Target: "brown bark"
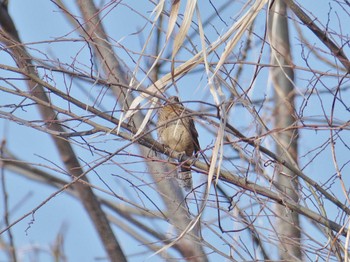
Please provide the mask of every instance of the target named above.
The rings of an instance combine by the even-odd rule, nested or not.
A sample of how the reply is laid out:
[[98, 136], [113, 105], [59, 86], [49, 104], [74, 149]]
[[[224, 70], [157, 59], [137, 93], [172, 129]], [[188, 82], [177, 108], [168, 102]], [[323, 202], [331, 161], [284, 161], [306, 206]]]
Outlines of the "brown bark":
[[[102, 208], [91, 188], [81, 183], [76, 183], [75, 186], [84, 207], [92, 220], [108, 254], [111, 261], [126, 261], [125, 257]], [[18, 67], [24, 69], [29, 74], [38, 75], [33, 66], [31, 57], [22, 44], [16, 30], [13, 22], [6, 9], [1, 8], [0, 22], [2, 29], [0, 32], [0, 41], [4, 43], [11, 52], [12, 56]], [[77, 158], [69, 141], [56, 136], [52, 136], [60, 155], [61, 159], [65, 166], [68, 173], [73, 177], [88, 181], [88, 180]], [[65, 132], [60, 124], [55, 112], [52, 108], [38, 105], [40, 113], [47, 127], [51, 130], [59, 132]], [[33, 96], [45, 102], [50, 103], [50, 101], [46, 94], [43, 86], [29, 79], [27, 81], [28, 89]]]

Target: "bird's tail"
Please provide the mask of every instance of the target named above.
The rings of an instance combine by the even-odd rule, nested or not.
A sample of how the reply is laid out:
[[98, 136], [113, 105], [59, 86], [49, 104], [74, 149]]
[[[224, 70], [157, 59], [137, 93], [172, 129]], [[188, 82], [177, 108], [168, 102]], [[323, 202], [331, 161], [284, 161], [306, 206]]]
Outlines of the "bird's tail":
[[193, 190], [192, 189], [193, 184], [192, 181], [192, 174], [190, 168], [186, 167], [181, 167], [181, 170], [178, 174], [177, 178], [180, 186], [182, 187], [187, 191]]

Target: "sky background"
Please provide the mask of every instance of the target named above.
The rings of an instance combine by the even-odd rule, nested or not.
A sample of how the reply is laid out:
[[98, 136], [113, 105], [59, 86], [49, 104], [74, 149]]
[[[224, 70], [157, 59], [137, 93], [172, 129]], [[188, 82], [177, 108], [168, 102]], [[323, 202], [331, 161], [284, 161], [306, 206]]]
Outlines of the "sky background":
[[[80, 202], [62, 192], [52, 199], [35, 213], [34, 217], [28, 216], [12, 228], [20, 261], [30, 261], [34, 254], [33, 247], [49, 250], [59, 232], [65, 235], [64, 249], [69, 261], [93, 261], [98, 258], [105, 258], [105, 252], [91, 223]], [[46, 55], [57, 58], [60, 62], [71, 63], [75, 59], [80, 68], [89, 63], [89, 52], [81, 43], [63, 42], [48, 44], [40, 41], [80, 37], [72, 29], [58, 8], [51, 1], [43, 0], [26, 1], [10, 0], [9, 10], [23, 43], [30, 43], [31, 52], [34, 56], [44, 59]], [[103, 12], [106, 31], [114, 43], [117, 54], [133, 69], [135, 64], [121, 46], [140, 53], [150, 28], [145, 18], [150, 18], [154, 6], [147, 1], [130, 0], [123, 3], [133, 7], [137, 11], [131, 12], [128, 6], [122, 4], [108, 12]], [[0, 137], [6, 140], [7, 146], [16, 156], [29, 162], [42, 164], [46, 171], [45, 165], [52, 167], [52, 163], [63, 167], [51, 138], [47, 135], [14, 123], [0, 119]], [[320, 183], [326, 183], [334, 173], [334, 167], [330, 150], [321, 151], [320, 146], [328, 140], [329, 132], [305, 130], [300, 133], [300, 165], [305, 167], [304, 172]], [[6, 183], [11, 211], [11, 221], [17, 219], [38, 205], [56, 190], [25, 178], [10, 171], [6, 171]], [[303, 1], [302, 5], [317, 22], [326, 25], [329, 16], [329, 28], [340, 28], [342, 35], [349, 35], [349, 19], [334, 1], [320, 1], [315, 8], [315, 1]], [[213, 102], [207, 87], [205, 73], [199, 72], [178, 81], [182, 100], [200, 100]], [[210, 41], [214, 40], [234, 23], [234, 18], [243, 4], [232, 5], [220, 12], [221, 19], [214, 19], [204, 32]], [[332, 104], [333, 95], [323, 95], [322, 100], [315, 96], [309, 99], [309, 104], [303, 112], [304, 118], [324, 121], [324, 114], [329, 115]], [[272, 88], [268, 76], [268, 69], [262, 69], [250, 94], [252, 99], [261, 99], [272, 94]], [[237, 106], [233, 112], [232, 123], [247, 136], [254, 134], [256, 130], [252, 129], [251, 116], [244, 108]], [[121, 231], [114, 227], [118, 239], [121, 243], [126, 255], [147, 250]], [[109, 175], [123, 175], [120, 169], [115, 169], [111, 164], [99, 168], [99, 173], [107, 174], [101, 179], [92, 175], [91, 180], [94, 185], [105, 188], [103, 181], [113, 181], [114, 177]], [[337, 146], [337, 154], [338, 162], [344, 165], [343, 170], [345, 174], [350, 170], [347, 164], [349, 153], [347, 136], [342, 135]], [[300, 54], [309, 55], [301, 44], [294, 28], [291, 25], [291, 40], [295, 65], [304, 64]], [[303, 70], [296, 70], [296, 86], [301, 90], [311, 89], [311, 74]], [[108, 136], [97, 139], [92, 136], [90, 142], [112, 152], [117, 143], [115, 137]], [[91, 84], [84, 95], [79, 88], [71, 90], [73, 94], [81, 97], [82, 101], [88, 101], [99, 90]], [[200, 144], [205, 147], [213, 144], [213, 138], [206, 134], [202, 125], [207, 124], [199, 121], [197, 128], [200, 134]], [[349, 110], [340, 104], [336, 104], [336, 119], [342, 122], [349, 121]], [[336, 87], [337, 80], [333, 78], [322, 78], [321, 83], [317, 83], [318, 91]], [[213, 7], [205, 1], [199, 4], [203, 21], [213, 13]], [[250, 84], [254, 66], [246, 66], [240, 85], [246, 86]], [[316, 70], [327, 71], [329, 67], [310, 56], [310, 65]], [[264, 33], [266, 14], [262, 13], [258, 16], [256, 28], [260, 34]], [[93, 159], [90, 152], [76, 144], [75, 149], [83, 160]], [[0, 63], [14, 66], [13, 62], [7, 54], [0, 50]], [[109, 110], [114, 107], [113, 97], [107, 94], [103, 99], [104, 106]], [[38, 119], [38, 113], [35, 109], [17, 114], [32, 119]], [[9, 96], [0, 96], [0, 105], [10, 104], [19, 101]], [[141, 168], [142, 164], [130, 162], [125, 158], [120, 160], [130, 168]], [[307, 36], [310, 43], [325, 49], [310, 32]], [[258, 46], [250, 55], [249, 61], [256, 62], [260, 50]], [[40, 261], [50, 261], [51, 257], [50, 253], [40, 252]], [[75, 15], [79, 15], [73, 1], [66, 1], [67, 5]], [[338, 210], [329, 205], [330, 218], [336, 218]], [[124, 192], [122, 187], [128, 185], [121, 180], [120, 185], [114, 185], [117, 192]], [[64, 84], [63, 79], [53, 73], [57, 85]], [[304, 100], [301, 95], [297, 100], [297, 109], [301, 108]], [[206, 178], [196, 175], [195, 184], [201, 183]], [[317, 160], [316, 166], [307, 164], [314, 156]], [[198, 105], [187, 103], [188, 108], [198, 110]], [[140, 261], [140, 256], [134, 255], [129, 261]], [[268, 53], [263, 53], [263, 61], [268, 62]], [[0, 77], [7, 77], [8, 73], [0, 70]], [[349, 185], [349, 178], [344, 176], [344, 185]], [[0, 249], [0, 262], [6, 258]], [[332, 190], [341, 190], [339, 185], [333, 185]], [[152, 257], [148, 261], [162, 261], [156, 257]], [[265, 144], [272, 146], [272, 142], [266, 139]], [[165, 223], [154, 227], [169, 227]], [[198, 41], [198, 35], [193, 37], [194, 42]], [[175, 94], [174, 88], [167, 94]], [[302, 224], [307, 224], [306, 220], [302, 218]], [[348, 102], [346, 96], [344, 92], [344, 101]], [[1, 219], [1, 229], [5, 225]], [[219, 9], [222, 1], [215, 7]], [[185, 60], [187, 54], [181, 54]], [[146, 175], [139, 179], [148, 179]], [[27, 88], [23, 82], [22, 89]], [[162, 68], [165, 72], [170, 68]], [[208, 212], [212, 212], [213, 208], [209, 208]], [[138, 57], [136, 52], [133, 60]], [[211, 256], [213, 262], [216, 256]], [[139, 79], [143, 76], [140, 72]], [[131, 198], [135, 196], [126, 195]]]

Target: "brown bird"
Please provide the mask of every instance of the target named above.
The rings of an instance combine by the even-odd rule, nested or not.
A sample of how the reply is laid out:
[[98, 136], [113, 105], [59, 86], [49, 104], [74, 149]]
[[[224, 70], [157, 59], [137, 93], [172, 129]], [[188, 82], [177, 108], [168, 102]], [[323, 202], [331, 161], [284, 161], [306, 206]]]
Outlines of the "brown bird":
[[[178, 152], [184, 153], [190, 157], [199, 151], [198, 133], [195, 127], [192, 117], [186, 115], [186, 111], [182, 104], [177, 96], [171, 96], [158, 113], [158, 122], [157, 124], [159, 137], [164, 145]], [[181, 166], [181, 171], [178, 175], [178, 178], [182, 183], [186, 191], [192, 190], [192, 176], [190, 168], [188, 164], [184, 163]]]

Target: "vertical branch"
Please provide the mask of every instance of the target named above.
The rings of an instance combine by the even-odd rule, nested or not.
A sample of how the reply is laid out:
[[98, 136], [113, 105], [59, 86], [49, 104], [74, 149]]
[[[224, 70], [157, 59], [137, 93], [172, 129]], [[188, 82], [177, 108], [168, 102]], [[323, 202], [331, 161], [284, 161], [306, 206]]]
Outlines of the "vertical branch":
[[[111, 261], [126, 261], [126, 259], [99, 202], [90, 187], [80, 183], [76, 183], [76, 187], [79, 194], [80, 199], [93, 222], [108, 254]], [[11, 53], [18, 67], [24, 69], [29, 74], [38, 75], [34, 68], [30, 54], [26, 51], [25, 46], [21, 43], [14, 24], [11, 18], [4, 7], [0, 7], [1, 13], [6, 14], [0, 17], [0, 24], [3, 28], [0, 32], [0, 41], [6, 45]], [[62, 161], [65, 165], [67, 172], [74, 177], [78, 177], [83, 174], [83, 170], [76, 156], [70, 143], [66, 140], [52, 135], [54, 141], [59, 152]], [[64, 130], [60, 124], [55, 112], [52, 108], [38, 105], [41, 116], [50, 130], [60, 132], [64, 132]], [[33, 96], [43, 101], [48, 103], [50, 102], [43, 86], [31, 80], [27, 80], [27, 83], [29, 91]], [[86, 177], [82, 177], [83, 180], [88, 181]]]
[[[286, 6], [284, 1], [276, 0], [273, 5], [269, 15], [269, 33], [271, 48], [271, 64], [277, 66], [273, 66], [270, 72], [275, 91], [274, 97], [275, 103], [275, 128], [282, 129], [296, 125], [296, 120], [294, 112], [294, 73], [291, 67], [292, 63], [291, 53], [289, 39], [289, 33], [286, 12]], [[279, 253], [281, 261], [293, 261], [302, 259], [300, 241], [301, 235], [298, 214], [280, 205], [277, 205], [277, 230], [279, 234]], [[298, 180], [290, 170], [281, 166], [276, 168], [276, 174], [278, 183], [283, 194], [298, 203]], [[290, 128], [289, 130], [278, 133], [277, 138], [285, 149], [286, 148], [295, 161], [297, 161], [297, 129]], [[278, 145], [276, 151], [277, 155], [284, 155], [284, 150]]]
[[[102, 68], [110, 83], [119, 83], [125, 85], [129, 85], [131, 75], [126, 66], [113, 50], [99, 17], [99, 11], [91, 0], [79, 0], [77, 3], [85, 22], [84, 27], [84, 33], [92, 47], [100, 63]], [[182, 191], [176, 183], [174, 179], [165, 179], [160, 177], [168, 174], [171, 169], [167, 164], [162, 165], [147, 160], [148, 169], [151, 175], [156, 182], [157, 188], [168, 210], [170, 223], [176, 228], [178, 232], [182, 232], [190, 222], [190, 220], [183, 200], [184, 198]], [[189, 235], [185, 237], [179, 245], [183, 249], [179, 250], [184, 257], [193, 257], [192, 261], [208, 261], [201, 245], [196, 238]], [[123, 107], [127, 110], [134, 98], [131, 94], [128, 94], [116, 85], [113, 85], [113, 91]], [[133, 116], [131, 121], [135, 128], [139, 128], [143, 121], [144, 116], [141, 112], [137, 112]], [[139, 147], [141, 154], [150, 158], [156, 157], [156, 152], [141, 145]], [[198, 232], [194, 233], [198, 236]]]
[[[9, 227], [10, 222], [9, 221], [9, 214], [8, 199], [8, 195], [6, 187], [6, 182], [4, 169], [4, 165], [3, 161], [0, 161], [0, 169], [1, 183], [4, 201], [4, 217], [5, 225]], [[9, 241], [9, 252], [11, 257], [11, 261], [16, 262], [17, 260], [16, 251], [14, 243], [13, 235], [11, 229], [10, 229], [6, 232], [8, 233]], [[4, 154], [5, 139], [1, 141], [0, 150], [0, 159], [2, 159]]]

